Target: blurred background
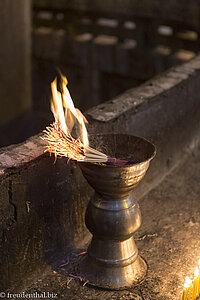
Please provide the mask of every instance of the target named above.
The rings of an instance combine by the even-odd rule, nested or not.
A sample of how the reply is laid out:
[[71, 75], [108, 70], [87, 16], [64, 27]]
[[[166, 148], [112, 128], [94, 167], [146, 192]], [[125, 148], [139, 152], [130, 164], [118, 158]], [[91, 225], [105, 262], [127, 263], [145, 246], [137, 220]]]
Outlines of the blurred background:
[[20, 142], [44, 129], [46, 125], [53, 121], [49, 103], [50, 97], [50, 84], [56, 75], [57, 66], [67, 76], [69, 83], [68, 87], [76, 106], [84, 112], [93, 106], [109, 100], [128, 89], [139, 85], [147, 80], [172, 66], [191, 59], [199, 52], [200, 46], [199, 34], [200, 30], [200, 6], [197, 0], [186, 1], [162, 0], [75, 0], [0, 0], [0, 7], [0, 115], [0, 147]]

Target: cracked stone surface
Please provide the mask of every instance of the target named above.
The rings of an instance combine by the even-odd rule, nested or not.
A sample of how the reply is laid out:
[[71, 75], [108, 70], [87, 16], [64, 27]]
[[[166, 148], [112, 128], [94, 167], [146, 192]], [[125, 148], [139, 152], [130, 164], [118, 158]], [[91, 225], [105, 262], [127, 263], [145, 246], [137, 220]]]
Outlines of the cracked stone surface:
[[108, 300], [112, 299], [157, 300], [165, 300], [180, 299], [180, 294], [184, 283], [185, 275], [192, 276], [194, 271], [200, 257], [200, 205], [199, 197], [200, 191], [199, 179], [200, 171], [200, 150], [192, 154], [173, 172], [169, 174], [161, 184], [145, 196], [140, 202], [143, 223], [141, 227], [135, 235], [135, 239], [141, 256], [147, 261], [148, 267], [148, 274], [145, 280], [140, 285], [121, 291], [111, 291], [94, 288], [85, 284], [79, 279], [72, 276], [75, 269], [82, 255], [78, 255], [83, 250], [77, 250], [73, 252], [69, 258], [58, 258], [52, 266], [52, 270], [42, 278], [41, 278], [26, 290], [27, 293], [36, 293], [48, 292], [55, 293], [56, 299], [68, 299], [72, 300], [92, 299], [103, 299]]

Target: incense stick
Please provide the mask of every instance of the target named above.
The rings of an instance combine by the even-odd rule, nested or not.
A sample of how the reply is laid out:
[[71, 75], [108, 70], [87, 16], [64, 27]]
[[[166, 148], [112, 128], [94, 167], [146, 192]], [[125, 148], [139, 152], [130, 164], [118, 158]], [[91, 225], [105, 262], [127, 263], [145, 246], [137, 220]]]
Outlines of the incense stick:
[[70, 133], [67, 134], [63, 132], [60, 126], [56, 122], [48, 126], [44, 131], [44, 136], [40, 138], [47, 143], [45, 151], [49, 151], [47, 152], [52, 153], [56, 156], [55, 157], [59, 156], [63, 156], [80, 162], [103, 163], [112, 164], [123, 165], [131, 163], [129, 161], [113, 158], [93, 148], [88, 146], [84, 146], [80, 140], [72, 137]]

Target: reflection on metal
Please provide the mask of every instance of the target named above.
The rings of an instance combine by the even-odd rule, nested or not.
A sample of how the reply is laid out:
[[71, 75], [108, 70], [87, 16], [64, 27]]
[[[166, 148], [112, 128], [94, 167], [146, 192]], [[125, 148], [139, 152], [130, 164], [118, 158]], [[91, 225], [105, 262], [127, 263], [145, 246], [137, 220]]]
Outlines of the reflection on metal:
[[146, 262], [138, 255], [138, 251], [134, 241], [133, 234], [137, 231], [141, 224], [141, 216], [139, 206], [132, 196], [131, 192], [145, 174], [148, 168], [150, 161], [155, 156], [155, 147], [145, 139], [137, 137], [125, 135], [99, 135], [94, 140], [94, 144], [100, 146], [109, 145], [111, 153], [107, 153], [126, 160], [128, 154], [133, 153], [131, 160], [135, 162], [134, 164], [122, 166], [87, 163], [80, 163], [79, 165], [85, 178], [94, 189], [95, 193], [88, 205], [86, 213], [86, 226], [94, 236], [88, 248], [88, 253], [83, 259], [79, 266], [78, 274], [89, 283], [96, 286], [112, 289], [118, 289], [139, 283], [145, 276], [147, 269]]

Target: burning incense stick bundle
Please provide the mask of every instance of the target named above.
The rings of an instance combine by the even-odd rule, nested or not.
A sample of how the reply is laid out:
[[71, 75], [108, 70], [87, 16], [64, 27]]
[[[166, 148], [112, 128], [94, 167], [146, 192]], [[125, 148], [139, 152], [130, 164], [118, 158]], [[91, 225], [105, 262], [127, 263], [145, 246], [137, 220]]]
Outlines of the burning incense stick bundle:
[[[87, 130], [85, 124], [87, 121], [83, 115], [74, 105], [69, 92], [67, 88], [67, 79], [61, 73], [61, 91], [58, 91], [57, 86], [57, 78], [51, 84], [52, 96], [51, 109], [54, 115], [55, 121], [56, 122], [49, 126], [44, 130], [44, 135], [42, 138], [47, 144], [45, 151], [52, 153], [56, 156], [62, 156], [75, 160], [82, 162], [101, 162], [113, 164], [123, 165], [129, 162], [121, 160], [107, 156], [107, 155], [92, 148], [89, 145]], [[81, 133], [81, 137], [77, 139], [71, 136], [71, 132], [75, 123], [77, 122], [79, 129]]]
[[54, 123], [48, 127], [44, 131], [45, 135], [41, 138], [48, 143], [48, 147], [47, 145], [45, 150], [55, 154], [55, 156], [63, 156], [73, 160], [91, 162], [93, 161], [98, 162], [107, 162], [108, 160], [108, 156], [88, 146], [84, 146], [80, 140], [78, 139], [74, 139], [71, 135], [70, 133], [66, 134], [62, 131], [61, 127], [56, 123]]

